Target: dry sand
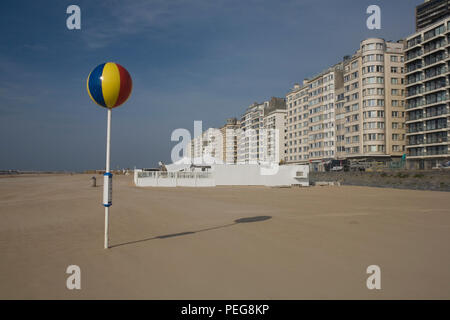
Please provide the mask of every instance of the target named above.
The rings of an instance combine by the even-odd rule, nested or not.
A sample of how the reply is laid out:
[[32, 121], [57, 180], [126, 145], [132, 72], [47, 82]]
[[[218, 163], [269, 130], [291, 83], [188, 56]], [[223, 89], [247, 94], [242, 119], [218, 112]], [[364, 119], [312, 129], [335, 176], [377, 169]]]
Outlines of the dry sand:
[[[0, 178], [0, 299], [28, 298], [87, 299], [122, 298], [167, 299], [333, 299], [450, 298], [450, 193], [439, 192], [353, 187], [274, 188], [259, 187], [171, 188], [135, 188], [131, 177], [115, 176], [110, 229], [111, 250], [103, 250], [104, 209], [101, 205], [102, 187], [89, 188], [89, 175], [45, 175]], [[366, 267], [373, 264], [381, 266], [381, 290], [368, 290], [366, 286]], [[81, 290], [67, 290], [66, 285], [66, 267], [73, 264], [81, 267]], [[233, 223], [237, 219], [267, 215], [266, 220], [244, 223]]]

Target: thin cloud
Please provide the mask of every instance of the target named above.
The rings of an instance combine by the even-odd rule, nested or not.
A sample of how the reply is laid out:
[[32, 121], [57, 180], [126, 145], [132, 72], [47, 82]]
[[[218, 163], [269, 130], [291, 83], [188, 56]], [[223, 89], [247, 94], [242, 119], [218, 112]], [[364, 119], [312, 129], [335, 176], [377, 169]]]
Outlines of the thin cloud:
[[105, 47], [125, 36], [139, 34], [144, 32], [148, 35], [152, 34], [153, 29], [159, 29], [167, 27], [175, 18], [171, 15], [172, 7], [182, 4], [186, 1], [171, 1], [161, 0], [151, 1], [139, 0], [130, 2], [116, 1], [112, 0], [101, 3], [101, 14], [90, 20], [87, 20], [85, 29], [89, 29], [89, 32], [83, 33], [84, 39], [88, 48], [96, 49]]

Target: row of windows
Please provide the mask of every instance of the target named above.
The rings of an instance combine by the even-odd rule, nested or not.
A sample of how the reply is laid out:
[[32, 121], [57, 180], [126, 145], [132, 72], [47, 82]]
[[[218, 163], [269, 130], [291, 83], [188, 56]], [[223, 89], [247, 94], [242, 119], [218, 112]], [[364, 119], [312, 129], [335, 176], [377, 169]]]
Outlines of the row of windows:
[[384, 45], [381, 43], [369, 43], [371, 44], [363, 45], [362, 47], [362, 51], [364, 52], [370, 50], [384, 50]]

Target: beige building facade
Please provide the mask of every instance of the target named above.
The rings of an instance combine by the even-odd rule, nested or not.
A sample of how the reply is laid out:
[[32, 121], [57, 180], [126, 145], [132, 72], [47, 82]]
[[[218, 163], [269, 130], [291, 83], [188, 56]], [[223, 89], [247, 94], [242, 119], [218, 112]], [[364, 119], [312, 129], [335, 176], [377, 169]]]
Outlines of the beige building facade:
[[402, 157], [405, 151], [405, 99], [403, 44], [399, 42], [388, 42], [382, 39], [370, 38], [361, 42], [360, 47], [354, 55], [345, 57], [343, 61], [311, 79], [305, 80], [302, 85], [297, 85], [286, 95], [287, 107], [285, 161], [289, 163], [309, 163], [313, 171], [324, 171], [324, 165], [331, 160], [348, 159], [390, 160]]
[[404, 77], [403, 44], [399, 42], [388, 42], [382, 39], [370, 38], [361, 42], [360, 47], [353, 56], [345, 58], [343, 63], [344, 73], [344, 85], [336, 97], [336, 127], [337, 159], [346, 159], [365, 158], [376, 160], [387, 161], [397, 158], [401, 158], [405, 151], [405, 107], [404, 96], [405, 92]]
[[224, 164], [237, 164], [238, 144], [238, 140], [240, 129], [240, 121], [235, 118], [229, 118], [224, 126], [220, 129], [221, 135], [222, 133], [223, 145], [222, 160]]
[[284, 160], [285, 147], [285, 131], [286, 113], [286, 109], [277, 109], [270, 111], [264, 116], [263, 123], [263, 127], [265, 130], [263, 134], [263, 143], [265, 143], [266, 151], [263, 156], [262, 160], [265, 162], [278, 163], [282, 160]]
[[311, 79], [304, 80], [302, 85], [295, 84], [293, 89], [287, 94], [286, 99], [287, 107], [285, 145], [285, 162], [290, 163], [310, 163], [313, 168], [322, 169], [324, 161], [335, 158], [336, 154], [335, 121], [335, 101], [336, 91], [342, 87], [343, 83], [343, 75], [342, 62], [317, 75]]

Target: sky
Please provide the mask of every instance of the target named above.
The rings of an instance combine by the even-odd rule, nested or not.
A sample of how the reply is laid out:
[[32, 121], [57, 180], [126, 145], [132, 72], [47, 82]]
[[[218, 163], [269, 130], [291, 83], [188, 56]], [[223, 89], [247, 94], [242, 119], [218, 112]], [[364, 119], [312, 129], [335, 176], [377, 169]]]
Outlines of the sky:
[[[106, 110], [91, 101], [86, 90], [86, 79], [92, 69], [99, 64], [110, 61], [119, 63], [129, 71], [133, 80], [133, 91], [128, 101], [112, 111], [111, 168], [155, 167], [160, 160], [170, 164], [171, 149], [178, 143], [171, 141], [171, 132], [178, 128], [186, 128], [193, 134], [194, 119], [203, 121], [203, 129], [222, 126], [227, 118], [241, 116], [250, 104], [267, 100], [273, 96], [284, 97], [294, 84], [314, 75], [342, 60], [343, 55], [353, 54], [365, 38], [378, 37], [395, 41], [414, 33], [414, 9], [422, 0], [373, 1], [359, 0], [166, 0], [100, 1], [65, 0], [41, 1], [2, 0], [0, 4], [0, 169], [81, 171], [89, 169], [101, 169], [105, 167]], [[66, 28], [67, 6], [77, 4], [81, 10], [81, 30], [70, 30]], [[373, 3], [381, 7], [381, 30], [368, 30], [366, 8]]]

